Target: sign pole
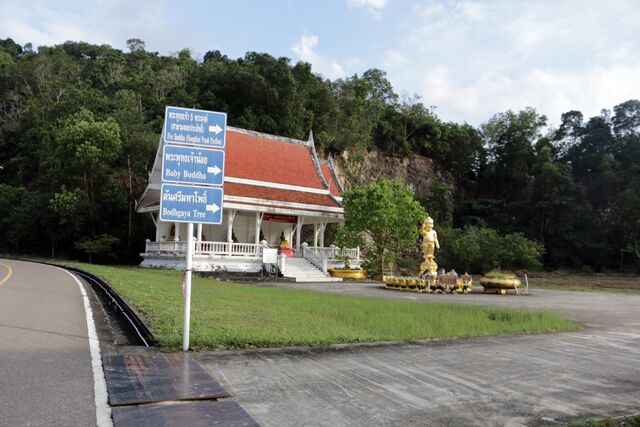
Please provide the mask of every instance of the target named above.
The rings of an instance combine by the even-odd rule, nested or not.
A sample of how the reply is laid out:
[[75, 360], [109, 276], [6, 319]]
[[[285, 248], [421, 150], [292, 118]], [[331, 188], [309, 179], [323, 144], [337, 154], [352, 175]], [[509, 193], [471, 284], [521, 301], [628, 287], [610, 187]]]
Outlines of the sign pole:
[[193, 236], [194, 224], [221, 224], [223, 216], [225, 153], [226, 141], [226, 113], [166, 106], [161, 142], [162, 148], [162, 183], [160, 191], [160, 221], [188, 224], [187, 235], [186, 266], [183, 277], [184, 314], [183, 335], [183, 352], [189, 349], [191, 291], [193, 257], [195, 246]]
[[191, 291], [192, 267], [194, 243], [193, 242], [193, 223], [188, 223], [187, 232], [187, 240], [186, 263], [185, 275], [184, 304], [184, 318], [183, 341], [183, 351], [187, 351], [189, 347], [190, 319]]

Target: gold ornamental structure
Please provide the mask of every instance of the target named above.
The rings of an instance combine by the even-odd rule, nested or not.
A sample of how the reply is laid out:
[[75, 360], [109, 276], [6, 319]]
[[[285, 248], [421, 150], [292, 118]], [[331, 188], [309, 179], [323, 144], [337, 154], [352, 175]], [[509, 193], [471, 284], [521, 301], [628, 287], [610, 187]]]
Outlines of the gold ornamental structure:
[[447, 273], [438, 274], [438, 266], [435, 260], [435, 253], [436, 249], [440, 249], [440, 245], [437, 234], [434, 228], [434, 222], [431, 217], [427, 217], [420, 228], [420, 233], [422, 237], [422, 251], [423, 261], [420, 266], [418, 277], [407, 277], [385, 276], [383, 278], [387, 288], [397, 290], [421, 292], [433, 292], [440, 293], [444, 292], [457, 293], [467, 293], [471, 291], [472, 285], [472, 277], [467, 274], [460, 276], [454, 271]]

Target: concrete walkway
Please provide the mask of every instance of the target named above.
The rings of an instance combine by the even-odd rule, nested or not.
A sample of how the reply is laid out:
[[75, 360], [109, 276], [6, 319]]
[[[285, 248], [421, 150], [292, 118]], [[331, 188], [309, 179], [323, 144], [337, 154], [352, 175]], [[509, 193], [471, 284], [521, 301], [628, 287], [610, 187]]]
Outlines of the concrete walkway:
[[287, 283], [270, 286], [307, 289], [343, 294], [427, 302], [449, 302], [552, 310], [584, 324], [586, 329], [575, 332], [445, 340], [415, 343], [350, 346], [336, 346], [329, 349], [300, 348], [235, 352], [201, 353], [197, 356], [202, 365], [232, 393], [243, 407], [262, 425], [294, 426], [305, 425], [488, 425], [550, 425], [585, 418], [636, 414], [640, 412], [640, 295], [534, 290], [530, 296], [466, 295], [428, 295], [383, 290], [380, 284], [298, 284]]

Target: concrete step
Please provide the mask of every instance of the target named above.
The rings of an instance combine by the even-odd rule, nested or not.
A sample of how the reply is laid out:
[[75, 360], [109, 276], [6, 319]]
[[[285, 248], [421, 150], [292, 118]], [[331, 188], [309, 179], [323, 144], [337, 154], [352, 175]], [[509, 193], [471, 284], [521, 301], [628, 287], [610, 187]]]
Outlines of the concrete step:
[[285, 272], [284, 276], [288, 278], [294, 278], [298, 282], [335, 282], [342, 281], [342, 279], [332, 277], [328, 274], [323, 273], [323, 272], [308, 261], [302, 258], [288, 258], [285, 263]]
[[[310, 269], [296, 268], [292, 268], [286, 267], [286, 269], [285, 269], [287, 273], [303, 273], [312, 272], [315, 271]], [[321, 274], [320, 270], [316, 269], [314, 270], [317, 271]]]
[[314, 277], [299, 276], [295, 278], [295, 281], [298, 282], [340, 282], [344, 279], [340, 278], [323, 276], [319, 277], [314, 276]]

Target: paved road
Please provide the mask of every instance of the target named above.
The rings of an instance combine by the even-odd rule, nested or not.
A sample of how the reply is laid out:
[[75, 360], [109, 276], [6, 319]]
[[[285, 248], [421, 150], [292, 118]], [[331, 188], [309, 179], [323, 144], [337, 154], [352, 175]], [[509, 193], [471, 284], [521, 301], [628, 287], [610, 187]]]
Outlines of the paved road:
[[320, 425], [444, 425], [449, 426], [478, 425], [552, 425], [586, 417], [601, 417], [640, 413], [640, 295], [630, 295], [534, 290], [530, 296], [464, 295], [428, 295], [386, 291], [380, 285], [336, 284], [281, 284], [275, 286], [312, 289], [336, 293], [418, 301], [453, 302], [552, 310], [585, 324], [585, 329], [575, 332], [447, 340], [417, 343], [334, 347], [328, 350], [296, 349], [206, 353], [197, 355], [200, 361], [259, 423], [267, 426]]
[[96, 406], [94, 396], [94, 381], [88, 336], [87, 321], [82, 294], [78, 285], [72, 277], [64, 271], [45, 265], [0, 259], [0, 426], [89, 426], [96, 425]]

